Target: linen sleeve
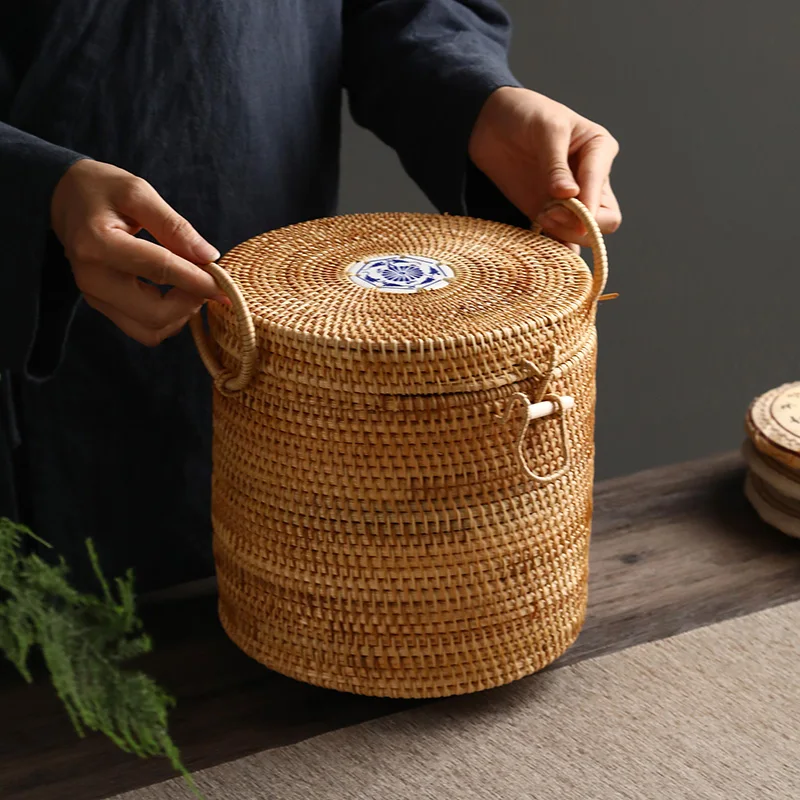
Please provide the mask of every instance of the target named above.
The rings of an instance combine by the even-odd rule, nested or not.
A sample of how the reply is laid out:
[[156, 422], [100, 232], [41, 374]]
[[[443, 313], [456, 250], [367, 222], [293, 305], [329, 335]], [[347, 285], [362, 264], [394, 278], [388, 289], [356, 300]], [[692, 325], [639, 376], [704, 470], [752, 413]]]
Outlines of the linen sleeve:
[[404, 169], [440, 212], [480, 216], [517, 223], [521, 215], [468, 159], [469, 136], [483, 104], [496, 89], [506, 86], [521, 86], [509, 68], [510, 19], [495, 0], [345, 0], [343, 16], [343, 82], [347, 91], [351, 113], [356, 123], [371, 131], [397, 152]]
[[0, 369], [24, 373], [33, 378], [46, 378], [54, 371], [61, 357], [69, 323], [79, 298], [79, 290], [75, 284], [60, 245], [50, 227], [50, 202], [54, 188], [67, 169], [84, 156], [69, 150], [49, 143], [0, 121], [0, 243], [2, 250], [0, 261], [0, 300], [4, 306], [0, 318]]

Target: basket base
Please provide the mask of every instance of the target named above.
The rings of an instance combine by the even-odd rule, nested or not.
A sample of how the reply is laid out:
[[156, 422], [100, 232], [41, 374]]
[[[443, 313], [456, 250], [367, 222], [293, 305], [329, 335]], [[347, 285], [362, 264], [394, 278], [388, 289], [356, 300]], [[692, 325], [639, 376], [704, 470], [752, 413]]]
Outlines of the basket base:
[[571, 624], [563, 624], [557, 645], [544, 652], [516, 654], [516, 660], [508, 653], [498, 653], [495, 663], [469, 675], [465, 673], [455, 686], [450, 682], [444, 687], [441, 672], [419, 674], [399, 685], [395, 678], [380, 683], [372, 676], [355, 674], [347, 675], [328, 672], [322, 673], [309, 668], [300, 670], [283, 660], [280, 653], [268, 653], [259, 647], [253, 638], [242, 634], [242, 629], [227, 612], [225, 600], [220, 594], [219, 617], [223, 628], [230, 639], [240, 650], [269, 669], [292, 679], [322, 688], [363, 696], [400, 699], [433, 699], [474, 693], [502, 686], [541, 671], [562, 656], [577, 640], [585, 621], [587, 602], [585, 591], [578, 604], [578, 612]]

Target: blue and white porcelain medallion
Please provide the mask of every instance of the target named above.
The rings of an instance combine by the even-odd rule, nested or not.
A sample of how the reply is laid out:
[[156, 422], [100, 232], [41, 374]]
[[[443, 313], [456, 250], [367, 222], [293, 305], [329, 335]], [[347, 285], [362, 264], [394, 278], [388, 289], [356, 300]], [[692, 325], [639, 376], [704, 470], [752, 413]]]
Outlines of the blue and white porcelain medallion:
[[434, 259], [419, 256], [394, 254], [376, 257], [352, 264], [345, 270], [349, 279], [360, 286], [390, 293], [410, 293], [437, 289], [446, 286], [455, 274], [449, 266]]

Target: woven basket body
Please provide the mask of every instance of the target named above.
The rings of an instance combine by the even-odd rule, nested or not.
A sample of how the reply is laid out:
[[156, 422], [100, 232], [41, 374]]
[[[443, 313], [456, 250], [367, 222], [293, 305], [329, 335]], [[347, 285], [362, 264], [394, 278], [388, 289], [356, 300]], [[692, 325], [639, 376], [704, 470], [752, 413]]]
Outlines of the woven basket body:
[[[400, 697], [435, 697], [482, 690], [534, 673], [556, 659], [576, 639], [585, 617], [592, 499], [597, 297], [604, 281], [567, 248], [533, 232], [461, 217], [393, 214], [331, 218], [274, 231], [238, 246], [220, 261], [237, 296], [236, 309], [209, 306], [210, 342], [197, 319], [192, 322], [201, 352], [215, 377], [212, 514], [222, 622], [232, 640], [248, 654], [278, 672], [316, 685], [361, 694]], [[438, 278], [425, 275], [425, 259], [450, 269], [440, 287], [410, 293], [404, 283]], [[352, 278], [361, 268], [389, 274], [401, 291], [376, 288]], [[551, 402], [552, 413], [528, 422], [530, 407]], [[245, 350], [251, 351], [252, 373], [240, 381]], [[558, 398], [575, 399], [568, 411]]]

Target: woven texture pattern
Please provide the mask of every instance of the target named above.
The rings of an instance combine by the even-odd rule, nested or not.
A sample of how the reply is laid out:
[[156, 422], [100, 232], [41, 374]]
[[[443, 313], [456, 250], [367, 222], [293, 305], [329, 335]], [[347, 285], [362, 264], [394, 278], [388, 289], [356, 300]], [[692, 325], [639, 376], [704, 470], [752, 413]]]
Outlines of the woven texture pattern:
[[[577, 637], [585, 615], [593, 479], [597, 285], [585, 263], [567, 248], [532, 232], [470, 218], [411, 214], [377, 214], [323, 219], [270, 232], [237, 246], [221, 262], [252, 315], [257, 355], [252, 377], [243, 389], [230, 392], [218, 379], [214, 402], [213, 519], [222, 622], [231, 638], [246, 652], [274, 670], [316, 685], [362, 694], [402, 697], [433, 697], [471, 692], [503, 684], [543, 668], [560, 655]], [[405, 254], [444, 261], [455, 275], [442, 289], [393, 295], [357, 285], [346, 276], [350, 264], [389, 254]], [[236, 374], [243, 348], [241, 314], [215, 304], [209, 308], [209, 329], [224, 375]], [[532, 422], [520, 443], [527, 407], [503, 420], [510, 400], [521, 391], [534, 402], [546, 393], [575, 398], [565, 418], [566, 442], [558, 413]], [[554, 474], [568, 453], [568, 471], [553, 481], [534, 481], [527, 472]]]

